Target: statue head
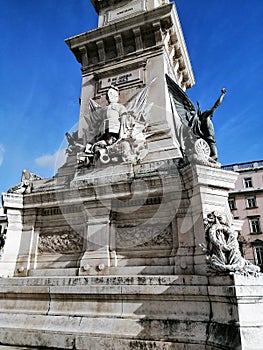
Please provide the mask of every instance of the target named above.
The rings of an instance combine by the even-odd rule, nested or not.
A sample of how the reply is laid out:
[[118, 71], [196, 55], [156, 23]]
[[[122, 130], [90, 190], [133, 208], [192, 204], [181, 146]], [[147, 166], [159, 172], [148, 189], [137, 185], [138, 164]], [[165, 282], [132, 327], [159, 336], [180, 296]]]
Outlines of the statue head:
[[115, 86], [111, 86], [107, 92], [107, 99], [109, 103], [117, 103], [119, 100], [119, 89]]

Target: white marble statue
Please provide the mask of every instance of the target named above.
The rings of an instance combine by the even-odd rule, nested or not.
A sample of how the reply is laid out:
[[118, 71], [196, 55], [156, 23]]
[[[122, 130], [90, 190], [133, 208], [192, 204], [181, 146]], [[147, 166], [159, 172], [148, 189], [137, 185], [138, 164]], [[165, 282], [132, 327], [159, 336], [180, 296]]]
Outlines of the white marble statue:
[[145, 157], [148, 152], [146, 139], [147, 137], [146, 131], [150, 112], [152, 105], [147, 103], [148, 92], [152, 81], [136, 95], [129, 102], [124, 105], [119, 103], [119, 89], [115, 86], [111, 86], [107, 92], [107, 96], [108, 106], [100, 106], [94, 100], [90, 99], [89, 106], [89, 113], [85, 118], [87, 126], [83, 131], [86, 139], [86, 144], [83, 151], [77, 153], [78, 164], [85, 166], [98, 163], [103, 164], [125, 162], [137, 163]]
[[205, 220], [205, 225], [207, 245], [204, 250], [206, 251], [208, 263], [213, 270], [224, 272], [240, 273], [246, 275], [250, 274], [257, 275], [260, 271], [259, 267], [251, 263], [242, 256], [238, 240], [238, 232], [234, 231], [226, 222], [224, 216], [216, 212], [213, 212], [208, 214]]
[[33, 173], [32, 173], [25, 169], [25, 170], [22, 171], [21, 182], [17, 185], [13, 187], [8, 190], [8, 193], [13, 193], [22, 194], [31, 193], [33, 188], [34, 181], [40, 180], [43, 179], [39, 176]]

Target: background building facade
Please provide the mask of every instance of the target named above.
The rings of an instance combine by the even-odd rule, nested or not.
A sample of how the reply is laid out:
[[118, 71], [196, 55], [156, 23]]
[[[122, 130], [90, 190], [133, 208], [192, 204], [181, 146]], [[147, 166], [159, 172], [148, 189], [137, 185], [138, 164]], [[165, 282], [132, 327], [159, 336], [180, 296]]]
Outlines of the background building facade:
[[263, 225], [263, 160], [255, 161], [244, 163], [239, 163], [223, 166], [223, 169], [238, 172], [239, 175], [235, 185], [235, 190], [230, 192], [229, 197], [229, 205], [235, 219], [243, 220], [244, 222], [241, 234], [240, 241], [244, 256], [253, 263], [255, 263], [260, 266], [263, 272], [263, 235], [262, 231]]

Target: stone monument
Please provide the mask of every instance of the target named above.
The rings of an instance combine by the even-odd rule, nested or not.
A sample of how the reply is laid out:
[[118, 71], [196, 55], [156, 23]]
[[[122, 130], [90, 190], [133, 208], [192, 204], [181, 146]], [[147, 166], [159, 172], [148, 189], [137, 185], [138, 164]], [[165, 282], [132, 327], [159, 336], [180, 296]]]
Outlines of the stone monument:
[[12, 347], [23, 346], [34, 348], [99, 350], [106, 349], [261, 349], [261, 336], [263, 329], [263, 279], [257, 268], [242, 257], [238, 243], [238, 233], [243, 223], [232, 219], [228, 204], [228, 191], [234, 188], [236, 174], [221, 169], [218, 161], [211, 115], [221, 102], [226, 92], [224, 89], [213, 107], [205, 112], [195, 108], [184, 91], [194, 85], [194, 77], [175, 5], [167, 0], [92, 0], [99, 17], [97, 29], [70, 38], [65, 41], [81, 65], [82, 77], [81, 105], [78, 130], [65, 134], [68, 144], [66, 161], [53, 178], [44, 179], [24, 169], [20, 183], [3, 195], [3, 205], [9, 224], [1, 238], [0, 274], [1, 316], [0, 344]]

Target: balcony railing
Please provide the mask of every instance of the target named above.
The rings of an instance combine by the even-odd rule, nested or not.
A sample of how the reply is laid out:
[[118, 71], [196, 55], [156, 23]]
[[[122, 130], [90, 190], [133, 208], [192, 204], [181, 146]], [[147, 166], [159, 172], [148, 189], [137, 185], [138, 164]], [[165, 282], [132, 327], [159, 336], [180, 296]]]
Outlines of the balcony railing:
[[243, 163], [233, 164], [222, 166], [223, 171], [224, 170], [233, 171], [247, 170], [259, 168], [263, 167], [263, 160], [258, 160], [260, 161], [255, 161]]

